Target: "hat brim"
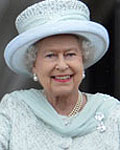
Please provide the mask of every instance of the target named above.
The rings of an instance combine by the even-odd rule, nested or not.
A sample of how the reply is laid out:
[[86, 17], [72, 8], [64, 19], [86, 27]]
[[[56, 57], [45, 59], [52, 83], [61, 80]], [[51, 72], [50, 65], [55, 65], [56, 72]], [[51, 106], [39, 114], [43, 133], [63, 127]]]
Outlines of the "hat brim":
[[33, 44], [39, 40], [49, 36], [61, 34], [72, 34], [80, 36], [82, 36], [88, 39], [95, 48], [96, 49], [94, 52], [94, 56], [91, 60], [87, 61], [86, 62], [84, 65], [85, 68], [87, 68], [94, 64], [102, 58], [105, 53], [108, 49], [109, 43], [109, 38], [107, 30], [101, 25], [97, 23], [90, 21], [79, 21], [69, 20], [71, 21], [51, 22], [51, 23], [36, 27], [27, 31], [22, 33], [16, 37], [10, 42], [8, 44], [5, 50], [4, 56], [5, 58], [5, 60], [10, 69], [17, 73], [29, 76], [32, 74], [26, 69], [25, 63], [24, 65], [25, 59], [25, 54], [28, 47]]

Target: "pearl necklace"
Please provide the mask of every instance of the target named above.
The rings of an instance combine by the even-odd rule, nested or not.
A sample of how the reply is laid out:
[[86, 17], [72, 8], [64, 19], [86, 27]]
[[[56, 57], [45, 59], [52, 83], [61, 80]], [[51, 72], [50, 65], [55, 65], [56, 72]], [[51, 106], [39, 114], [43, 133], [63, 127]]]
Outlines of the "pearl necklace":
[[80, 110], [82, 106], [83, 102], [83, 97], [81, 92], [78, 97], [77, 103], [75, 105], [73, 109], [68, 115], [68, 117], [75, 116]]

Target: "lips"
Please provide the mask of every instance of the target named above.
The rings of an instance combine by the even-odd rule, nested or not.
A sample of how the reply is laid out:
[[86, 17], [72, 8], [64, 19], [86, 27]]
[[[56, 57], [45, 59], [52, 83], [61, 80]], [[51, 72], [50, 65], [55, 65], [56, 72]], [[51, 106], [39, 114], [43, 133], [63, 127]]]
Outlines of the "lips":
[[68, 76], [55, 76], [55, 79], [62, 79], [60, 80], [70, 79], [70, 75], [66, 75]]
[[52, 76], [53, 79], [60, 82], [67, 82], [71, 79], [73, 75], [58, 75], [56, 76]]

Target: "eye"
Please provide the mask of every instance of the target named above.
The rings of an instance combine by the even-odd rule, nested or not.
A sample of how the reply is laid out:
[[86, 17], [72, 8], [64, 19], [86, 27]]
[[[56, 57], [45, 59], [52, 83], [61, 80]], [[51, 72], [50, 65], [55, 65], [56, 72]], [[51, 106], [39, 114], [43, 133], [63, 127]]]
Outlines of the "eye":
[[65, 55], [71, 57], [76, 56], [76, 53], [68, 53]]
[[50, 54], [48, 54], [44, 57], [51, 58], [57, 56], [53, 53]]

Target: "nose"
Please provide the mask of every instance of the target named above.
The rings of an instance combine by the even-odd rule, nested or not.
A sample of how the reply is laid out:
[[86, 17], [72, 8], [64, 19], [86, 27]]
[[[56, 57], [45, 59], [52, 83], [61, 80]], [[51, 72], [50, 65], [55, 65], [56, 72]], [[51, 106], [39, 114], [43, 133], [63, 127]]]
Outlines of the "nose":
[[62, 71], [66, 70], [67, 68], [68, 70], [68, 65], [63, 55], [60, 55], [58, 58], [57, 64], [56, 65], [56, 69]]

